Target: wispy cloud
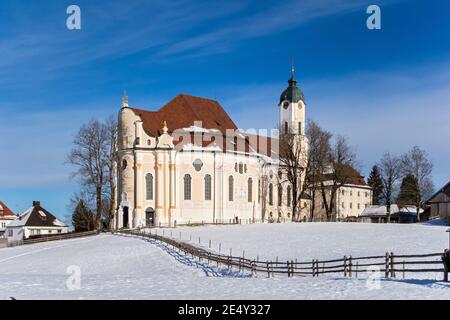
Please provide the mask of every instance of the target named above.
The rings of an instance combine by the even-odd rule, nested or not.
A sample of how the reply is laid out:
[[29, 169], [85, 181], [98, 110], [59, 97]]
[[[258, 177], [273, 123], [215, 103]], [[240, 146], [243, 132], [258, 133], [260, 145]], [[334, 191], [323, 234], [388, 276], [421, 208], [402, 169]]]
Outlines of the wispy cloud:
[[[329, 78], [300, 80], [300, 86], [305, 92], [307, 103], [307, 118], [316, 120], [325, 128], [337, 134], [348, 136], [363, 163], [363, 169], [367, 172], [380, 157], [383, 152], [403, 153], [413, 146], [418, 145], [426, 149], [435, 164], [434, 175], [437, 186], [450, 179], [446, 163], [450, 160], [450, 150], [446, 147], [449, 143], [450, 131], [449, 121], [450, 117], [450, 76], [446, 71], [450, 66], [450, 62], [441, 64], [425, 65], [408, 70], [397, 70], [361, 73]], [[219, 95], [219, 99], [241, 128], [272, 128], [278, 122], [278, 96], [285, 86], [273, 83], [266, 84], [223, 88]]]
[[243, 40], [260, 37], [288, 30], [294, 28], [318, 18], [338, 14], [346, 13], [367, 6], [368, 1], [341, 1], [308, 0], [304, 1], [291, 1], [280, 3], [276, 3], [271, 6], [249, 15], [244, 18], [233, 21], [224, 26], [221, 26], [210, 32], [194, 36], [175, 44], [170, 45], [159, 52], [159, 56], [169, 56], [181, 54], [194, 55], [196, 56], [212, 54], [225, 51]]

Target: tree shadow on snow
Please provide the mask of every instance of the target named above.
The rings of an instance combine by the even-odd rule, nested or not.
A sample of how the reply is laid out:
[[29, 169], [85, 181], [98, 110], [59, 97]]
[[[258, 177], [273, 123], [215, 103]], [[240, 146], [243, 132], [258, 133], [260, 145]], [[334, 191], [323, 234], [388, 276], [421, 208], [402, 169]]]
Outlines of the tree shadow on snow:
[[[241, 273], [241, 272], [226, 268], [220, 268], [215, 265], [215, 262], [200, 261], [195, 258], [193, 258], [189, 255], [185, 254], [181, 251], [179, 251], [163, 242], [157, 241], [153, 239], [138, 237], [139, 238], [157, 247], [163, 251], [167, 253], [180, 263], [190, 267], [194, 267], [199, 269], [203, 271], [207, 277], [221, 277], [244, 278], [249, 278], [253, 275], [246, 273]], [[132, 237], [136, 238], [137, 236], [133, 236], [120, 234], [120, 236], [128, 237]]]

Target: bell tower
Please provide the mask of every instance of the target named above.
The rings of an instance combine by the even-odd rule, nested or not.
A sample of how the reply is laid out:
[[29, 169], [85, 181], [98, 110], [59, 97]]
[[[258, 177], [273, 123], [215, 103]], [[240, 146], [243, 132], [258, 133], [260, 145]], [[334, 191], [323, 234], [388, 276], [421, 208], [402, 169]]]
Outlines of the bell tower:
[[282, 93], [280, 97], [279, 104], [280, 113], [279, 118], [279, 126], [280, 134], [286, 134], [305, 135], [305, 109], [306, 105], [304, 95], [301, 89], [297, 87], [297, 81], [294, 77], [295, 70], [293, 65], [291, 71], [291, 77], [288, 81], [288, 86]]

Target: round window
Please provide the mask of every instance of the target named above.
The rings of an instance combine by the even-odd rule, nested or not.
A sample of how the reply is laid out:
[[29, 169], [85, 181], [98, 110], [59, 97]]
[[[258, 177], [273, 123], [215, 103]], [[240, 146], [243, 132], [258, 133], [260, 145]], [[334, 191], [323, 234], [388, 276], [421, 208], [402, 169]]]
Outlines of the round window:
[[199, 172], [201, 169], [203, 165], [203, 163], [200, 159], [196, 159], [193, 163], [193, 165], [196, 171]]

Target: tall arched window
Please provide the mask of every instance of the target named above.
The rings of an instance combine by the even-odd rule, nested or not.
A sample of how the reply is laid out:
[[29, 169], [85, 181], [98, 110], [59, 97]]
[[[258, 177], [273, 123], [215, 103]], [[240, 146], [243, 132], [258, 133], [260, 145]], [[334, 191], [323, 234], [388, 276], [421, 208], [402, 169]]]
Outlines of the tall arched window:
[[146, 200], [153, 200], [153, 175], [150, 173], [149, 172], [146, 176], [145, 180], [146, 182]]
[[233, 201], [234, 197], [234, 180], [233, 176], [229, 176], [228, 182], [229, 184], [229, 201]]
[[261, 182], [259, 178], [258, 180], [258, 192], [257, 190], [258, 203], [260, 203], [260, 196]]
[[288, 130], [289, 130], [288, 126], [288, 122], [285, 122], [284, 125], [284, 133], [287, 134], [288, 134]]
[[278, 187], [278, 206], [282, 206], [282, 199], [283, 189], [281, 184], [279, 184]]
[[253, 182], [252, 178], [249, 178], [248, 181], [248, 202], [252, 202], [252, 196]]
[[269, 205], [273, 205], [273, 185], [271, 184], [269, 184]]
[[287, 189], [287, 206], [290, 207], [291, 205], [291, 186], [288, 186]]
[[190, 175], [189, 174], [185, 174], [184, 177], [184, 200], [191, 200], [191, 181], [192, 179]]
[[301, 135], [302, 133], [302, 122], [299, 122], [298, 125], [298, 134]]
[[205, 200], [211, 200], [211, 182], [212, 180], [211, 175], [207, 174], [204, 179], [205, 185]]

